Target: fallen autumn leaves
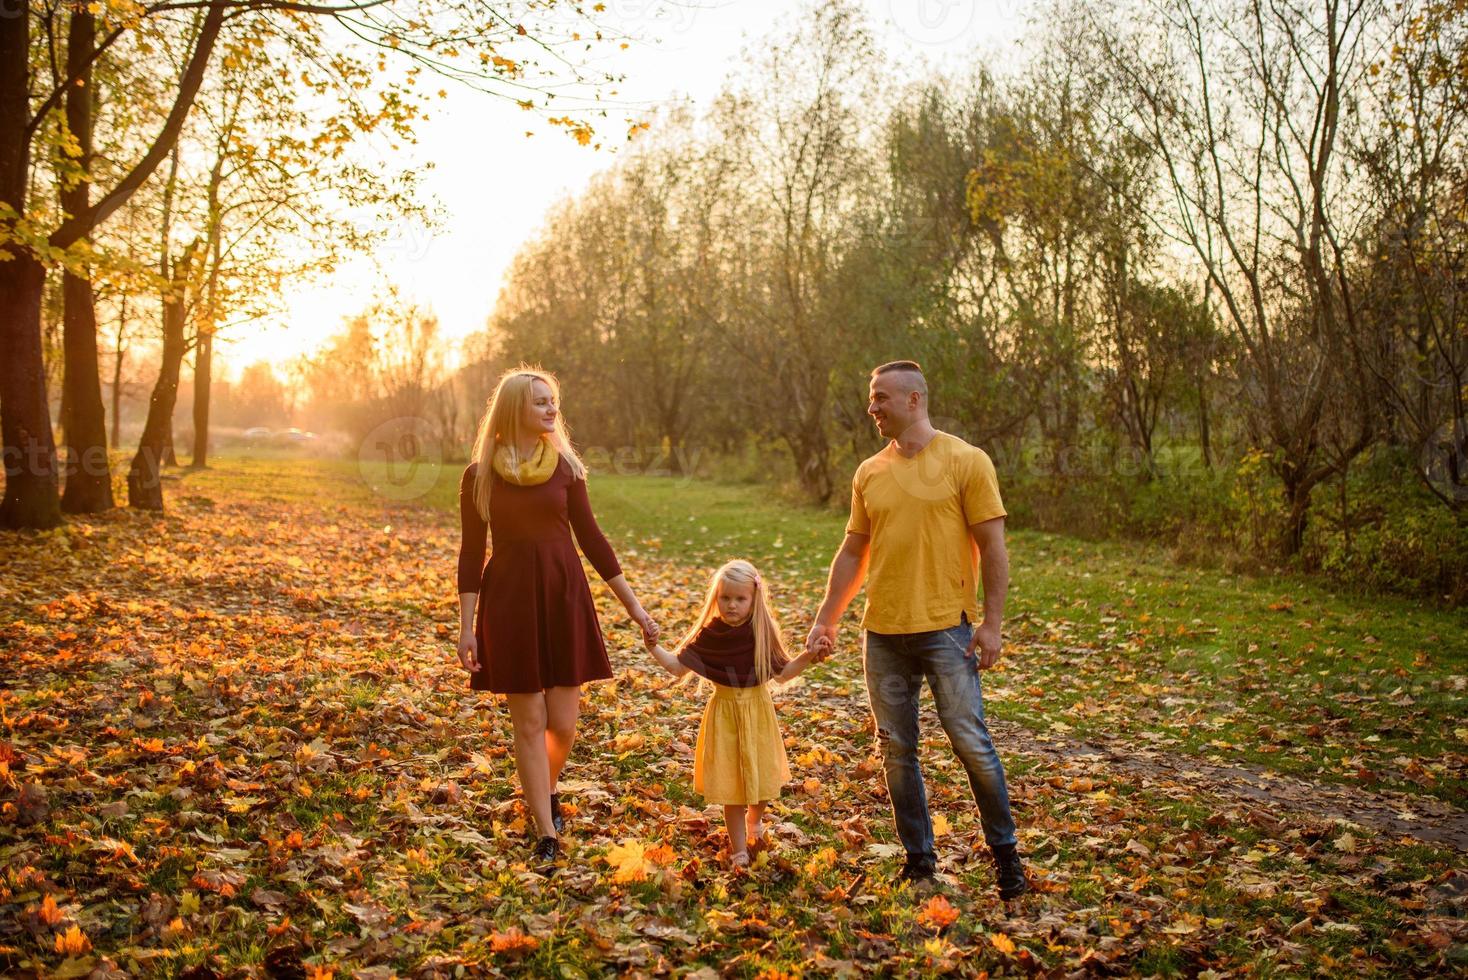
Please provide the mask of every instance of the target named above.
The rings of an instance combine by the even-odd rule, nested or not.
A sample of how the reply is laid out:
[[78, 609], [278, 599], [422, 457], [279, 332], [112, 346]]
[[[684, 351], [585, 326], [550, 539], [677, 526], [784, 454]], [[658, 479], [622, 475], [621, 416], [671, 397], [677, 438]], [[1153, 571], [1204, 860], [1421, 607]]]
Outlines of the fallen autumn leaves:
[[[776, 696], [796, 778], [773, 812], [772, 847], [744, 877], [722, 870], [719, 823], [692, 793], [690, 755], [699, 698], [656, 677], [601, 594], [617, 680], [588, 688], [579, 743], [562, 787], [570, 805], [570, 866], [549, 882], [525, 868], [524, 817], [514, 796], [503, 708], [467, 691], [451, 656], [453, 517], [404, 506], [385, 525], [381, 508], [274, 501], [217, 477], [208, 497], [180, 498], [165, 518], [120, 511], [48, 535], [10, 536], [1, 614], [0, 855], [0, 963], [8, 975], [450, 976], [463, 972], [783, 974], [936, 973], [1439, 974], [1465, 967], [1461, 855], [1248, 798], [1215, 797], [1090, 759], [1060, 758], [1001, 743], [1038, 893], [1009, 907], [999, 904], [967, 788], [933, 718], [925, 720], [929, 780], [944, 874], [937, 895], [896, 887], [897, 847], [869, 731], [858, 658], [849, 650]], [[652, 610], [669, 627], [686, 617], [706, 569], [638, 556], [626, 564]], [[787, 626], [811, 603], [810, 583], [782, 583]]]

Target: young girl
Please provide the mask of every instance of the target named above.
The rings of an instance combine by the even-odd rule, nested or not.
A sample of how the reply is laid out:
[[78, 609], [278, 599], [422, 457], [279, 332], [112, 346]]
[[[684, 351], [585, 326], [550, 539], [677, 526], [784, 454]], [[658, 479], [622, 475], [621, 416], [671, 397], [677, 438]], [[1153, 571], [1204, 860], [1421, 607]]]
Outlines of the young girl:
[[714, 692], [704, 710], [695, 748], [694, 788], [710, 803], [722, 804], [730, 843], [730, 862], [736, 869], [749, 866], [749, 846], [759, 844], [761, 820], [768, 802], [777, 798], [790, 773], [767, 682], [793, 680], [813, 659], [809, 652], [789, 661], [785, 654], [778, 623], [771, 608], [762, 579], [751, 563], [734, 559], [714, 572], [700, 615], [674, 654], [657, 643], [655, 635], [644, 640], [650, 652], [665, 669], [678, 678], [692, 671], [713, 683]]

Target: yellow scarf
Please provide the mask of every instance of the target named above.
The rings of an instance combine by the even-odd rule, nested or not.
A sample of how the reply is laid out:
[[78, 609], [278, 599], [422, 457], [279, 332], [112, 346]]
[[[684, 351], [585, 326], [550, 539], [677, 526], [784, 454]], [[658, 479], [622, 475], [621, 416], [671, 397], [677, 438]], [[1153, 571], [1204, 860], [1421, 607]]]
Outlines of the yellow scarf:
[[560, 453], [547, 438], [541, 438], [530, 458], [512, 466], [510, 448], [503, 444], [496, 447], [492, 460], [494, 470], [508, 482], [524, 486], [532, 486], [542, 484], [552, 476], [560, 462]]

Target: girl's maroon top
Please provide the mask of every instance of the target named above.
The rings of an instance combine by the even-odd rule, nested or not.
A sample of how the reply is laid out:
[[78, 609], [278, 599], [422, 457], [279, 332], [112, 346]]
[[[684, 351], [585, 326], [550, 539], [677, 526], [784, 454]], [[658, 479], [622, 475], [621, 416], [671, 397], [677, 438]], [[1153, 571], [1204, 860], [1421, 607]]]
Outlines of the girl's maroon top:
[[[613, 677], [589, 587], [572, 535], [602, 579], [611, 579], [622, 573], [617, 558], [596, 523], [590, 507], [585, 480], [575, 477], [564, 459], [544, 484], [524, 486], [505, 481], [498, 473], [492, 475], [490, 519], [486, 525], [473, 501], [478, 462], [469, 464], [461, 477], [460, 498], [462, 536], [457, 575], [459, 593], [479, 593], [475, 624], [481, 668], [471, 676], [471, 689], [506, 693], [531, 693]], [[485, 563], [486, 534], [492, 530], [493, 552]]]
[[[680, 662], [694, 672], [718, 684], [733, 687], [752, 687], [760, 685], [755, 662], [755, 640], [752, 615], [738, 626], [730, 626], [718, 616], [703, 626], [691, 641], [684, 645], [677, 655]], [[789, 661], [779, 649], [772, 651], [772, 672], [778, 674]]]

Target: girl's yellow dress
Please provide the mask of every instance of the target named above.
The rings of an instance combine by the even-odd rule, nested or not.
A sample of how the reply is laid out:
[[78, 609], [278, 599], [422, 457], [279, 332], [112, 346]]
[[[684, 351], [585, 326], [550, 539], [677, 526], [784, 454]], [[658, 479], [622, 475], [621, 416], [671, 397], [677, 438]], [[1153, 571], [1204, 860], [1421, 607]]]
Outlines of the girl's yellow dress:
[[777, 799], [784, 783], [791, 779], [786, 753], [768, 685], [760, 684], [750, 687], [732, 687], [716, 683], [704, 710], [695, 749], [694, 788], [711, 804], [754, 804]]
[[[754, 635], [750, 621], [733, 627], [716, 618], [679, 652], [680, 662], [713, 683], [714, 691], [703, 712], [695, 750], [694, 788], [711, 804], [754, 804], [778, 799], [783, 784], [792, 778], [768, 683], [759, 682], [754, 671]], [[773, 665], [776, 670], [783, 668], [783, 656]]]

